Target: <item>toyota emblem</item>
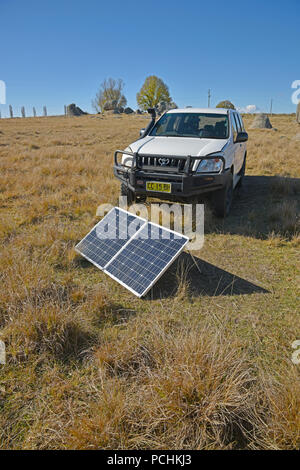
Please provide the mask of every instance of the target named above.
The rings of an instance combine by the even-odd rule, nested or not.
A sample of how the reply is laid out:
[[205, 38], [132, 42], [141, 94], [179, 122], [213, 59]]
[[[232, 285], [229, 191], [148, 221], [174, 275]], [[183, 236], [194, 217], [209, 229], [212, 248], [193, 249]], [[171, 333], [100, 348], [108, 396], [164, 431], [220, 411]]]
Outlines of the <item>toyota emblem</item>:
[[159, 158], [158, 161], [159, 165], [162, 166], [167, 166], [169, 164], [170, 160], [169, 158]]

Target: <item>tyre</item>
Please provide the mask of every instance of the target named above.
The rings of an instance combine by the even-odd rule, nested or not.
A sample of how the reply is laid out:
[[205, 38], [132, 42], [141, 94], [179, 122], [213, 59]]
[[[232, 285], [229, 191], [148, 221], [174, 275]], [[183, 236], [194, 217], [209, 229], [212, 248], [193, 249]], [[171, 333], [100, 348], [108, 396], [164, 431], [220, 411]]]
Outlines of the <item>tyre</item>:
[[129, 205], [133, 204], [136, 200], [136, 196], [134, 192], [129, 189], [126, 184], [122, 183], [121, 184], [120, 192], [121, 196], [126, 196], [127, 198], [127, 204]]
[[147, 198], [147, 196], [145, 195], [137, 195], [132, 191], [128, 188], [126, 184], [122, 183], [120, 192], [121, 196], [126, 196], [127, 198], [127, 204], [130, 205], [136, 202], [139, 203], [145, 203]]
[[233, 179], [232, 174], [229, 175], [226, 186], [212, 194], [212, 203], [214, 212], [217, 217], [225, 218], [229, 214], [232, 202], [233, 196]]
[[241, 169], [239, 173], [240, 178], [236, 186], [238, 188], [240, 188], [242, 186], [244, 177], [245, 176], [246, 162], [246, 155], [245, 153], [243, 164]]
[[147, 196], [145, 195], [136, 195], [136, 202], [139, 203], [145, 203], [147, 199]]

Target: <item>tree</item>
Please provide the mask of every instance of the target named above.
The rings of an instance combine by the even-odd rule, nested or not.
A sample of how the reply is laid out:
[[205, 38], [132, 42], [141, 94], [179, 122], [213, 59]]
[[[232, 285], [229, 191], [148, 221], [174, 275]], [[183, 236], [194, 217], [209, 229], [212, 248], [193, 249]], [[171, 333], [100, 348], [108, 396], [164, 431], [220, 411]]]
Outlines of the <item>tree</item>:
[[235, 107], [229, 100], [225, 100], [218, 103], [219, 104], [215, 107], [217, 108], [234, 109], [235, 111]]
[[103, 112], [105, 108], [105, 105], [107, 105], [109, 110], [110, 109], [127, 106], [127, 101], [122, 91], [124, 87], [124, 83], [122, 79], [115, 80], [112, 78], [108, 78], [101, 83], [99, 91], [97, 92], [95, 100], [92, 101], [92, 105], [97, 112]]
[[149, 108], [157, 107], [158, 103], [163, 101], [170, 104], [172, 100], [170, 96], [168, 87], [163, 81], [163, 80], [154, 75], [153, 75], [146, 78], [144, 83], [141, 89], [137, 94], [137, 102], [139, 106], [142, 110], [146, 110]]

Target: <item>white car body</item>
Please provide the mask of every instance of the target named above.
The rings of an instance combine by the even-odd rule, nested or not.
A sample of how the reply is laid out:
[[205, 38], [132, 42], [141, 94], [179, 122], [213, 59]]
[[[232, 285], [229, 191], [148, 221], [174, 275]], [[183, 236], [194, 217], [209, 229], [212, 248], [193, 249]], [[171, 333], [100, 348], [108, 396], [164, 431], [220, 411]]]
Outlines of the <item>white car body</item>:
[[[224, 115], [228, 115], [230, 124], [229, 129], [229, 137], [225, 139], [220, 139], [181, 137], [147, 136], [139, 139], [128, 146], [126, 150], [139, 153], [140, 155], [159, 154], [163, 156], [176, 156], [189, 155], [203, 157], [212, 154], [221, 152], [225, 159], [225, 169], [232, 168], [234, 188], [239, 181], [239, 173], [242, 167], [246, 151], [246, 142], [239, 143], [235, 143], [235, 125], [234, 120], [236, 115], [241, 121], [237, 121], [242, 129], [239, 130], [244, 131], [244, 126], [241, 115], [236, 111], [220, 108], [184, 108], [182, 109], [174, 109], [167, 112], [169, 113], [207, 113]], [[122, 160], [122, 164], [129, 166], [132, 160], [132, 156], [123, 155]], [[195, 161], [193, 169], [195, 171], [200, 161]]]
[[[241, 185], [245, 171], [246, 161], [246, 142], [248, 138], [241, 116], [236, 110], [216, 108], [186, 108], [171, 110], [164, 114], [155, 122], [155, 112], [151, 108], [152, 119], [146, 129], [141, 130], [141, 137], [124, 150], [116, 150], [115, 155], [114, 174], [121, 182], [121, 194], [126, 196], [131, 202], [135, 200], [145, 200], [148, 196], [162, 199], [177, 200], [194, 200], [209, 192], [216, 216], [225, 217], [229, 212], [233, 196], [233, 191], [237, 184]], [[118, 155], [122, 155], [122, 161], [118, 162]]]

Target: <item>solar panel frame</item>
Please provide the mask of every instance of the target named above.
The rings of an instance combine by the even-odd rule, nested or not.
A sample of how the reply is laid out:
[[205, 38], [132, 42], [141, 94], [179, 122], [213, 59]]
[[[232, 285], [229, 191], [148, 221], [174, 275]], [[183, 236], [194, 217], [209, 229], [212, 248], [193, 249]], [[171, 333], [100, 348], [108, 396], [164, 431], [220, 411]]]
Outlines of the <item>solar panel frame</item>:
[[[85, 258], [94, 265], [101, 270], [104, 271], [105, 268], [120, 251], [122, 248], [120, 249], [112, 256], [108, 262], [105, 262], [103, 266], [102, 266], [79, 249], [79, 246], [90, 236], [92, 232], [96, 230], [99, 225], [107, 223], [104, 221], [108, 219], [112, 212], [116, 211], [120, 211], [132, 217], [137, 220], [141, 220], [142, 224], [139, 230], [147, 223], [147, 220], [133, 214], [119, 207], [113, 207], [96, 225], [92, 227], [92, 228], [88, 233], [75, 247], [75, 251]], [[128, 240], [124, 239], [124, 246], [131, 240], [132, 236], [127, 239]]]
[[[111, 260], [104, 268], [104, 272], [124, 287], [140, 298], [146, 295], [149, 291], [160, 278], [167, 270], [180, 254], [190, 239], [187, 236], [183, 235], [178, 232], [171, 230], [160, 225], [155, 223], [146, 221], [146, 224], [140, 227], [140, 228], [128, 241], [121, 249]], [[138, 292], [125, 283], [120, 279], [112, 274], [107, 269], [114, 259], [115, 259], [119, 256], [129, 243], [133, 241], [134, 239], [138, 237], [140, 231], [144, 229], [146, 225], [150, 225], [162, 230], [162, 231], [166, 231], [178, 236], [179, 240], [180, 239], [186, 240], [183, 244], [174, 255], [166, 264], [163, 268], [142, 293]]]

